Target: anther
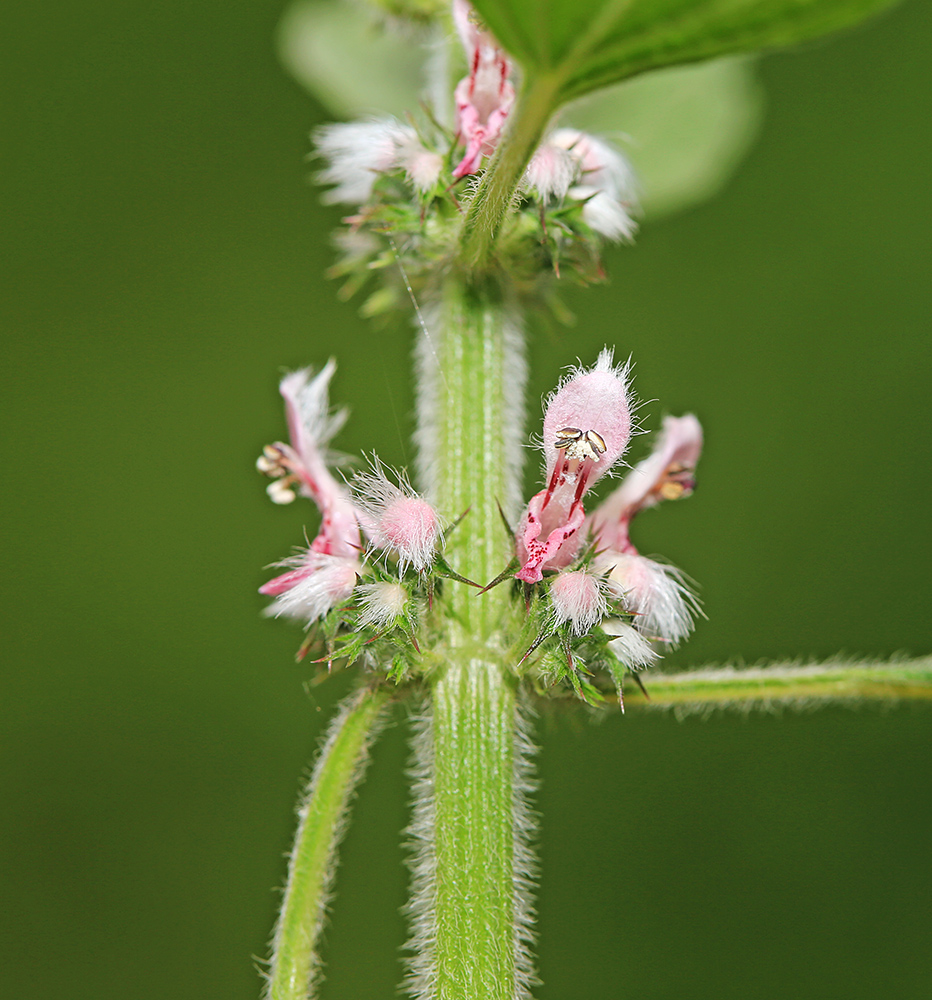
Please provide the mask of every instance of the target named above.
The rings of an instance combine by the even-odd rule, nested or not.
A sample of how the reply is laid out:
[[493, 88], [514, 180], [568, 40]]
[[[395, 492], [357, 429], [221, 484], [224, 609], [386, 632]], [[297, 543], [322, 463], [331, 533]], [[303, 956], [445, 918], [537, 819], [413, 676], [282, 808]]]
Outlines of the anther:
[[695, 488], [695, 482], [691, 469], [678, 463], [673, 463], [665, 471], [655, 489], [661, 498], [667, 500], [675, 500], [691, 494]]
[[270, 477], [280, 477], [286, 475], [289, 471], [289, 461], [283, 449], [278, 445], [266, 445], [256, 462], [256, 467], [259, 472]]
[[564, 450], [568, 460], [587, 460], [598, 461], [599, 457], [607, 450], [603, 437], [597, 432], [591, 429], [584, 432], [580, 428], [566, 427], [557, 431], [557, 438], [555, 442], [555, 448]]
[[296, 493], [288, 487], [295, 481], [295, 477], [290, 476], [283, 479], [277, 479], [270, 483], [266, 491], [271, 500], [275, 503], [282, 505], [289, 504], [296, 499]]

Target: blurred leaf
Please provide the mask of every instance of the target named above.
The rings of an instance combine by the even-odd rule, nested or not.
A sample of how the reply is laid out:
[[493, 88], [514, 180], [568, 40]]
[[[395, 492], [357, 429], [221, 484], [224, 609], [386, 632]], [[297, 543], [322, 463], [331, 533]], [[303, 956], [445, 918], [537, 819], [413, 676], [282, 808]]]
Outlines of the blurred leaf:
[[428, 24], [445, 13], [449, 7], [449, 3], [444, 0], [365, 0], [369, 5], [395, 18], [399, 18], [416, 23]]
[[423, 89], [423, 67], [426, 61], [426, 51], [416, 40], [388, 30], [368, 11], [356, 4], [325, 2], [321, 0], [299, 0], [286, 9], [278, 28], [278, 53], [286, 68], [336, 117], [347, 118], [386, 113], [398, 116], [417, 108]]
[[475, 6], [504, 47], [533, 74], [551, 74], [559, 80], [561, 101], [569, 100], [648, 70], [736, 53], [791, 45], [845, 27], [890, 4], [890, 0], [589, 0], [473, 0]]
[[649, 220], [684, 209], [717, 193], [730, 177], [756, 137], [763, 113], [763, 92], [756, 79], [753, 60], [731, 58], [650, 73], [585, 98], [567, 109], [566, 117], [573, 126], [613, 139], [622, 146], [635, 168], [640, 188], [642, 205]]

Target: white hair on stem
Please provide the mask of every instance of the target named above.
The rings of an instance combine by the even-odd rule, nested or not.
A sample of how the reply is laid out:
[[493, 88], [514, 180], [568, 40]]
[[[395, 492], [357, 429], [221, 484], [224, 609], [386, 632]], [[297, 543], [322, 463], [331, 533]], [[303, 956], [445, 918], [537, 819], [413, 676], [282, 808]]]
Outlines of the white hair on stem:
[[433, 997], [436, 978], [436, 917], [434, 903], [436, 883], [435, 812], [433, 771], [434, 749], [432, 718], [426, 704], [421, 713], [412, 718], [412, 760], [408, 775], [411, 781], [413, 804], [412, 819], [405, 832], [410, 855], [407, 862], [411, 875], [411, 890], [409, 900], [403, 909], [410, 926], [410, 936], [404, 947], [411, 953], [407, 960], [408, 970], [404, 985], [407, 993], [418, 1000]]
[[514, 845], [513, 849], [515, 920], [514, 942], [516, 975], [515, 1000], [531, 1000], [531, 986], [537, 982], [533, 950], [536, 939], [534, 927], [536, 916], [534, 897], [539, 867], [533, 846], [538, 833], [537, 816], [530, 804], [530, 798], [537, 789], [533, 761], [537, 749], [533, 742], [531, 731], [531, 709], [529, 701], [523, 691], [519, 691], [516, 707], [513, 761], [513, 781], [512, 790], [514, 825]]

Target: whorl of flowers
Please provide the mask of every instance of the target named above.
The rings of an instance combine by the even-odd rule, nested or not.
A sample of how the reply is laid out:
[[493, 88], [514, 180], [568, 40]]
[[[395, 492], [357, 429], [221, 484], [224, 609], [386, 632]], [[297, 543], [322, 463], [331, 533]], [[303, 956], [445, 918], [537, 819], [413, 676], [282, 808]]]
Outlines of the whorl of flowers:
[[[257, 463], [258, 470], [273, 480], [267, 491], [275, 503], [291, 503], [299, 494], [312, 500], [321, 514], [321, 527], [311, 543], [277, 565], [287, 570], [260, 587], [260, 593], [274, 598], [265, 613], [301, 621], [308, 627], [320, 623], [328, 645], [327, 663], [337, 655], [334, 644], [344, 625], [352, 625], [355, 630], [339, 649], [339, 656], [351, 660], [364, 653], [377, 659], [386, 642], [397, 679], [404, 677], [418, 648], [415, 636], [420, 592], [429, 597], [434, 585], [433, 567], [442, 538], [439, 516], [430, 504], [417, 495], [402, 473], [392, 483], [381, 462], [373, 457], [370, 471], [356, 476], [353, 491], [334, 477], [329, 467], [341, 458], [327, 450], [329, 442], [346, 420], [346, 411], [331, 412], [327, 392], [336, 367], [332, 359], [318, 374], [307, 368], [284, 376], [280, 384], [289, 432], [289, 443], [277, 442], [265, 448]], [[439, 574], [452, 574], [444, 565]]]
[[[453, 0], [453, 18], [469, 69], [454, 89], [452, 115], [419, 113], [404, 121], [385, 116], [323, 126], [312, 135], [322, 165], [316, 178], [327, 187], [323, 201], [353, 207], [338, 242], [344, 253], [330, 274], [345, 280], [345, 294], [351, 294], [374, 278], [381, 283], [362, 308], [369, 315], [409, 308], [408, 287], [418, 296], [450, 261], [467, 206], [505, 130], [515, 102], [512, 62], [466, 0]], [[636, 230], [637, 198], [633, 173], [625, 158], [605, 141], [571, 128], [560, 128], [548, 134], [528, 164], [520, 189], [517, 215], [502, 237], [498, 256], [508, 277], [508, 295], [518, 295], [524, 306], [563, 314], [555, 298], [554, 278], [584, 283], [601, 281], [600, 242], [631, 240]], [[452, 117], [452, 128], [438, 124]]]
[[630, 522], [637, 513], [666, 500], [689, 496], [695, 488], [695, 470], [702, 447], [702, 430], [695, 416], [667, 417], [651, 454], [631, 469], [620, 485], [587, 517], [582, 500], [590, 486], [620, 461], [631, 435], [632, 409], [628, 365], [615, 366], [611, 352], [606, 349], [591, 368], [573, 368], [546, 400], [542, 439], [546, 487], [530, 500], [515, 532], [515, 577], [524, 584], [529, 613], [537, 615], [537, 636], [519, 662], [535, 664], [549, 684], [567, 680], [580, 698], [595, 704], [602, 696], [596, 682], [598, 671], [609, 673], [623, 703], [624, 674], [653, 665], [660, 656], [655, 644], [676, 645], [691, 632], [698, 604], [679, 570], [640, 555], [629, 537]]
[[[514, 529], [514, 560], [489, 587], [507, 580], [524, 595], [528, 627], [537, 635], [519, 664], [552, 682], [568, 682], [584, 700], [598, 700], [598, 672], [608, 672], [621, 695], [623, 675], [654, 663], [659, 643], [674, 646], [690, 633], [698, 606], [682, 572], [639, 553], [629, 537], [630, 522], [642, 509], [691, 493], [703, 436], [696, 417], [667, 418], [653, 450], [591, 514], [584, 508], [589, 489], [622, 462], [632, 433], [630, 370], [606, 347], [591, 367], [572, 367], [545, 402], [542, 427], [543, 487], [529, 499]], [[347, 415], [329, 410], [328, 389], [336, 367], [332, 359], [318, 374], [306, 368], [282, 379], [290, 442], [269, 444], [258, 461], [272, 501], [286, 505], [301, 495], [312, 500], [321, 514], [320, 530], [308, 546], [279, 565], [285, 570], [260, 589], [274, 599], [267, 611], [317, 626], [326, 639], [328, 667], [340, 636], [340, 656], [390, 662], [389, 676], [409, 676], [418, 633], [442, 580], [468, 583], [443, 560], [443, 518], [409, 483], [375, 458], [347, 484], [330, 471], [339, 458], [327, 449]], [[403, 121], [386, 116], [321, 127], [314, 134], [326, 202], [351, 206], [338, 242], [344, 256], [330, 273], [345, 279], [348, 295], [377, 275], [382, 283], [362, 308], [369, 316], [408, 305], [412, 297], [431, 307], [436, 277], [452, 267], [465, 213], [514, 111], [513, 63], [466, 0], [453, 0], [453, 20], [466, 57], [467, 73], [456, 85], [449, 114], [412, 116]], [[524, 306], [552, 307], [554, 279], [600, 280], [599, 241], [629, 241], [637, 231], [637, 184], [623, 154], [598, 137], [562, 126], [548, 133], [530, 159], [519, 184], [514, 208], [495, 249], [502, 294]], [[385, 652], [401, 636], [401, 652]]]

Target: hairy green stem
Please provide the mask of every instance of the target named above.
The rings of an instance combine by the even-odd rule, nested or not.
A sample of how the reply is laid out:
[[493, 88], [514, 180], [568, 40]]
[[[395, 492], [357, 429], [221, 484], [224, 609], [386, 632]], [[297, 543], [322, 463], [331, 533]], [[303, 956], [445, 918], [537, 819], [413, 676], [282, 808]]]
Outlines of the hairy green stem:
[[795, 664], [776, 664], [764, 667], [738, 669], [729, 667], [708, 668], [671, 674], [641, 674], [649, 696], [649, 701], [633, 687], [625, 696], [625, 705], [690, 711], [719, 707], [747, 710], [780, 706], [804, 707], [829, 702], [890, 702], [907, 699], [932, 700], [932, 658], [888, 662], [832, 662], [802, 666]]
[[[517, 710], [517, 683], [505, 660], [505, 635], [513, 629], [514, 606], [506, 585], [481, 595], [459, 582], [447, 586], [434, 616], [437, 634], [427, 710], [416, 743], [418, 781], [415, 794], [413, 931], [410, 988], [415, 997], [448, 1000], [511, 1000], [525, 995], [530, 976], [527, 823], [524, 799], [527, 763]], [[444, 555], [459, 574], [484, 583], [500, 573], [512, 556], [513, 544], [501, 520], [498, 503], [513, 516], [520, 482], [521, 436], [520, 417], [524, 372], [520, 332], [505, 307], [473, 293], [451, 279], [427, 324], [434, 339], [421, 345], [420, 436], [422, 472], [428, 477], [433, 500], [450, 519], [469, 511], [462, 525], [450, 534]]]
[[266, 1000], [306, 1000], [312, 993], [319, 964], [316, 946], [323, 922], [336, 860], [336, 850], [343, 834], [348, 803], [365, 770], [369, 747], [388, 699], [386, 690], [365, 688], [345, 699], [331, 724], [320, 751], [299, 809], [299, 824], [290, 858], [282, 908], [274, 934], [265, 994]]
[[467, 273], [475, 275], [489, 271], [494, 259], [494, 249], [524, 172], [557, 106], [560, 82], [556, 76], [544, 74], [525, 81], [509, 120], [508, 128], [479, 184], [478, 190], [469, 205], [460, 238], [460, 262]]

